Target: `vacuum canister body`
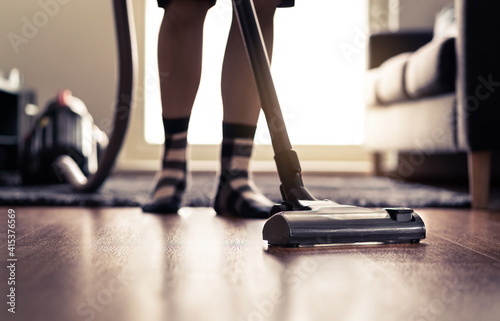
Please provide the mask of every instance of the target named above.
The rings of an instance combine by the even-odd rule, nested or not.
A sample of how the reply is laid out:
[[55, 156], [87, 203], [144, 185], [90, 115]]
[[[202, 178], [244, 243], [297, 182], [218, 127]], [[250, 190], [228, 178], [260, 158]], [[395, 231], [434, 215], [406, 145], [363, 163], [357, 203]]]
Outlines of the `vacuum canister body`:
[[54, 162], [60, 155], [67, 155], [73, 158], [85, 175], [93, 174], [97, 169], [100, 150], [106, 146], [107, 136], [95, 126], [92, 118], [83, 102], [79, 99], [71, 95], [70, 91], [61, 91], [55, 100], [49, 103], [44, 112], [40, 115], [31, 131], [24, 137], [24, 145], [22, 171], [23, 181], [28, 184], [41, 183], [61, 183], [64, 177]]

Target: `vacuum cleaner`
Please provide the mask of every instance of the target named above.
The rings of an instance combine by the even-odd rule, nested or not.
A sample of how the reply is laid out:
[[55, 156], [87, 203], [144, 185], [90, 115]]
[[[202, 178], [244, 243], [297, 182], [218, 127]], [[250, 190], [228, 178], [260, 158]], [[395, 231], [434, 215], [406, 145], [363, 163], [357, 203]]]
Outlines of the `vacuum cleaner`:
[[423, 220], [410, 208], [371, 209], [339, 204], [329, 200], [318, 200], [305, 188], [302, 180], [299, 159], [290, 142], [271, 74], [269, 60], [255, 11], [253, 0], [232, 0], [257, 87], [261, 103], [270, 132], [276, 165], [281, 183], [280, 188], [283, 202], [273, 207], [270, 214], [272, 215], [266, 222], [263, 228], [263, 238], [272, 246], [294, 247], [333, 244], [382, 243], [416, 243], [425, 238], [426, 230]]
[[137, 49], [133, 20], [129, 12], [131, 8], [131, 0], [113, 0], [113, 5], [117, 43], [119, 78], [112, 134], [109, 138], [94, 124], [91, 116], [81, 100], [71, 95], [71, 91], [65, 90], [60, 92], [57, 97], [36, 120], [32, 129], [25, 135], [21, 169], [22, 178], [25, 183], [49, 183], [66, 181], [70, 183], [74, 191], [81, 192], [94, 192], [101, 186], [110, 173], [120, 150], [127, 130], [131, 107], [134, 79], [137, 67]]

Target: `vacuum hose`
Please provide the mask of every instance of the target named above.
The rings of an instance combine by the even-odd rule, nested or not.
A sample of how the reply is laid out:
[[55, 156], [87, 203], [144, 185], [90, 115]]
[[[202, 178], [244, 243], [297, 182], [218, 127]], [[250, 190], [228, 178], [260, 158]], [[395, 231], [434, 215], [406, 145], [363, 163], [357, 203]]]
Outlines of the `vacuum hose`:
[[55, 161], [62, 174], [71, 185], [74, 190], [78, 192], [94, 192], [102, 185], [110, 173], [113, 167], [124, 140], [128, 125], [130, 114], [135, 73], [136, 75], [137, 61], [135, 31], [132, 11], [131, 0], [113, 0], [113, 5], [116, 31], [119, 66], [119, 80], [112, 133], [109, 139], [109, 143], [103, 155], [100, 159], [98, 168], [96, 172], [87, 178], [71, 156], [65, 155], [59, 156]]

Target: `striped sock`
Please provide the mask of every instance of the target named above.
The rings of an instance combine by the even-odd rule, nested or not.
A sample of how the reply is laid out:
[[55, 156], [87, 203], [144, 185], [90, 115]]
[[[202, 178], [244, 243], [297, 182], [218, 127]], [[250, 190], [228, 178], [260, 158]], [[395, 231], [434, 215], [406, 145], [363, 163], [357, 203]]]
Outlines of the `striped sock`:
[[270, 210], [274, 203], [260, 193], [254, 184], [249, 174], [249, 164], [253, 146], [253, 139], [256, 127], [245, 125], [223, 123], [223, 136], [221, 156], [221, 170], [219, 184], [214, 204], [214, 208], [219, 215], [223, 215], [227, 214], [233, 216], [249, 218], [268, 218]]
[[162, 170], [158, 172], [156, 179], [156, 185], [153, 191], [152, 198], [149, 202], [143, 205], [142, 209], [144, 212], [167, 213], [176, 213], [180, 207], [183, 194], [186, 188], [186, 159], [187, 137], [187, 131], [190, 117], [177, 119], [163, 119], [163, 123], [165, 132], [164, 153], [162, 163]]

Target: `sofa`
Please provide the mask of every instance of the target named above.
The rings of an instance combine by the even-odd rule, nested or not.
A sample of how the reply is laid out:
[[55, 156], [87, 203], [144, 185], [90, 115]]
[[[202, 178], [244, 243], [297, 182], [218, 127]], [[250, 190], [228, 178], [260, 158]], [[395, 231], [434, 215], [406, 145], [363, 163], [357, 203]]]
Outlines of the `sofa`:
[[376, 173], [380, 173], [381, 155], [389, 151], [404, 152], [417, 167], [427, 155], [457, 153], [467, 153], [469, 184], [473, 209], [488, 207], [490, 182], [491, 152], [500, 150], [500, 17], [500, 0], [455, 0], [452, 5], [446, 7], [437, 15], [434, 30], [403, 31], [371, 34], [367, 46], [367, 69], [363, 92], [366, 109], [365, 145], [372, 153]]

